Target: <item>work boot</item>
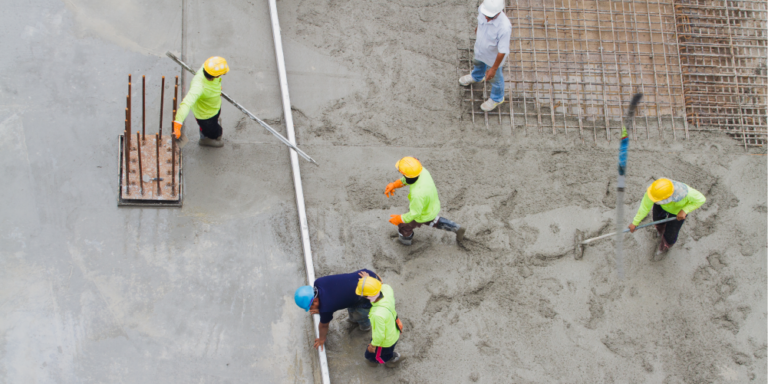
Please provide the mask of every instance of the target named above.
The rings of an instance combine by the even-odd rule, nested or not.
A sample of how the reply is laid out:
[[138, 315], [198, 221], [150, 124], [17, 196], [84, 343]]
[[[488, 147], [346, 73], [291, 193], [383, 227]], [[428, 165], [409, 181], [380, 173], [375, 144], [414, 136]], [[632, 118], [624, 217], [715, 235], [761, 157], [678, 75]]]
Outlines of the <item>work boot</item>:
[[366, 359], [366, 362], [369, 367], [373, 367], [374, 368], [379, 366], [380, 364], [377, 362], [373, 362], [369, 360]]
[[479, 81], [475, 81], [471, 74], [470, 74], [460, 77], [459, 82], [460, 86], [468, 86], [472, 84], [477, 82], [481, 82], [485, 80], [485, 78], [484, 78]]
[[360, 331], [366, 332], [371, 330], [371, 326], [370, 324], [366, 327], [362, 326], [364, 325], [359, 325], [358, 327]]
[[489, 98], [489, 99], [484, 102], [480, 107], [483, 111], [488, 112], [492, 111], [493, 110], [499, 105], [504, 102], [504, 99], [500, 100], [502, 101], [497, 102]]
[[202, 146], [217, 147], [215, 148], [222, 147], [223, 147], [224, 143], [220, 135], [220, 137], [216, 139], [212, 139], [207, 137], [204, 137], [199, 140], [199, 145]]
[[394, 356], [389, 361], [385, 363], [385, 366], [390, 367], [394, 367], [398, 366], [402, 359], [401, 360], [401, 356], [398, 352], [394, 352]]
[[409, 246], [412, 245], [413, 233], [412, 235], [408, 237], [404, 237], [402, 234], [398, 233], [399, 238], [399, 242], [403, 245]]
[[436, 223], [435, 228], [437, 229], [441, 229], [452, 232], [456, 233], [456, 241], [462, 241], [466, 230], [467, 229], [450, 220], [443, 217], [438, 217], [437, 225]]

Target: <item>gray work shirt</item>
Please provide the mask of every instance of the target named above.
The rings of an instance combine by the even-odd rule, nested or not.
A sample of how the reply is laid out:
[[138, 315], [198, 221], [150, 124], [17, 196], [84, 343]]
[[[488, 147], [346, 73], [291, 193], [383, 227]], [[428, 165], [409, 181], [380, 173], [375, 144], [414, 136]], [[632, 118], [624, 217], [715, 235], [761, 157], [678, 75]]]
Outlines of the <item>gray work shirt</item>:
[[[503, 11], [494, 19], [489, 22], [481, 12], [478, 6], [478, 23], [476, 41], [474, 47], [474, 58], [490, 66], [494, 64], [498, 53], [509, 54], [510, 50], [511, 23]], [[506, 60], [507, 55], [499, 66], [501, 67]]]

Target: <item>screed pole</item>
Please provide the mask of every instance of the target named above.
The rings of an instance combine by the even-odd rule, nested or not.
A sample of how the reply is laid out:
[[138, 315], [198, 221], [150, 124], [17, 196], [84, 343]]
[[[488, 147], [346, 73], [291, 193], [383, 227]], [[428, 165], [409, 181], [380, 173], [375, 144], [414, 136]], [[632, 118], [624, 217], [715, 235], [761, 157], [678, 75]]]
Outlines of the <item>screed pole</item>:
[[[287, 79], [276, 4], [276, 0], [269, 0], [270, 13], [274, 43], [282, 100], [282, 105], [285, 118], [286, 129], [290, 143], [295, 147], [296, 143]], [[315, 278], [315, 274], [312, 257], [307, 219], [298, 157], [296, 151], [289, 151], [293, 175], [302, 241], [308, 285], [313, 286]], [[330, 379], [326, 351], [318, 349], [322, 384], [330, 384]], [[320, 318], [316, 313], [313, 317], [315, 336], [319, 337], [319, 328]]]
[[164, 88], [165, 78], [166, 77], [162, 76], [161, 89], [160, 111], [160, 117], [158, 135], [162, 137], [162, 116], [163, 112], [164, 94]]

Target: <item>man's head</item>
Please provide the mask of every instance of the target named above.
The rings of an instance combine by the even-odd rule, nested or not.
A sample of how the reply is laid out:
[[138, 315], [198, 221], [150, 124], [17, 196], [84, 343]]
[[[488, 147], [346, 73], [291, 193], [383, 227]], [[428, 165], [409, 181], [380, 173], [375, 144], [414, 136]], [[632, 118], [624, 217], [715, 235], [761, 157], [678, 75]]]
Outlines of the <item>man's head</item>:
[[317, 292], [315, 288], [311, 286], [302, 286], [297, 289], [295, 293], [294, 298], [295, 302], [298, 306], [306, 311], [310, 310], [311, 306], [317, 305], [319, 308], [319, 300], [315, 297], [317, 296]]
[[359, 279], [357, 287], [355, 292], [358, 296], [362, 296], [373, 302], [379, 297], [382, 285], [382, 282], [374, 277], [370, 276], [364, 276]]
[[208, 80], [212, 80], [225, 74], [229, 71], [228, 65], [225, 59], [221, 57], [215, 56], [207, 59], [205, 62], [203, 67], [205, 76]]
[[418, 177], [422, 170], [422, 166], [419, 160], [413, 157], [408, 156], [401, 159], [396, 163], [396, 169], [407, 178], [414, 178]]
[[499, 13], [503, 11], [504, 7], [504, 0], [484, 0], [480, 7], [481, 13], [485, 16], [488, 21], [495, 19]]

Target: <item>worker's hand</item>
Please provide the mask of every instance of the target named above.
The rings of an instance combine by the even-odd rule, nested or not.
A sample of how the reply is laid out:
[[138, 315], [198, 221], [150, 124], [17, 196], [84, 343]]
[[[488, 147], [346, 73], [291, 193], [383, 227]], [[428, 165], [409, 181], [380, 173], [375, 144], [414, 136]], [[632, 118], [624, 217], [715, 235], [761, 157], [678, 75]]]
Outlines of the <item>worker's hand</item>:
[[400, 179], [399, 179], [394, 182], [388, 184], [385, 190], [385, 195], [388, 197], [394, 195], [394, 190], [403, 187], [404, 185]]
[[497, 68], [492, 67], [487, 70], [485, 76], [485, 80], [490, 83], [495, 76], [495, 75], [498, 69], [499, 68]]
[[636, 225], [632, 224], [630, 224], [629, 227], [628, 227], [631, 233], [634, 233], [636, 229]]
[[371, 353], [375, 353], [376, 349], [376, 347], [371, 344], [370, 343], [367, 347], [367, 351]]
[[173, 134], [176, 139], [180, 139], [181, 135], [181, 131], [182, 123], [175, 121], [173, 123]]
[[396, 226], [403, 223], [401, 215], [391, 215], [389, 222]]
[[314, 348], [318, 349], [322, 351], [324, 348], [324, 344], [326, 340], [325, 338], [316, 338], [314, 342]]
[[684, 210], [680, 210], [677, 215], [677, 219], [678, 221], [682, 221], [682, 220], [686, 219], [687, 215]]
[[363, 271], [361, 271], [360, 273], [359, 271], [359, 276], [362, 278], [366, 277], [370, 277], [370, 276], [367, 272]]

